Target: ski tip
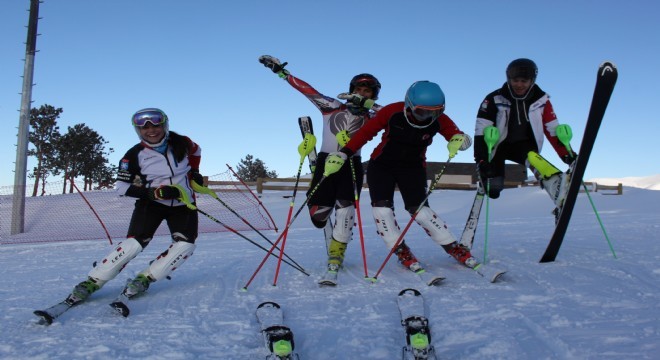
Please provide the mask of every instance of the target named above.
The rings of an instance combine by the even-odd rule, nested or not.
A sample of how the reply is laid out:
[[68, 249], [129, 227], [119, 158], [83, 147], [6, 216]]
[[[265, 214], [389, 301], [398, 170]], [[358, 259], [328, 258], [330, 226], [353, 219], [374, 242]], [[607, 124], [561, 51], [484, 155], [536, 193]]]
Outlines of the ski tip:
[[600, 68], [605, 68], [609, 67], [615, 69], [616, 69], [616, 65], [611, 61], [604, 61], [600, 64]]
[[243, 287], [238, 291], [243, 292], [247, 292], [248, 291], [247, 287]]
[[411, 288], [406, 288], [408, 289], [401, 290], [399, 294], [399, 296], [401, 296], [407, 293], [409, 293], [415, 296], [421, 296], [421, 292], [415, 289]]
[[372, 283], [376, 283], [377, 281], [377, 279], [373, 277], [364, 276], [366, 277], [364, 279], [368, 282]]
[[108, 305], [111, 307], [119, 314], [124, 317], [128, 317], [130, 313], [130, 309], [122, 302], [121, 301], [117, 301], [110, 304]]
[[37, 310], [32, 313], [40, 318], [38, 324], [47, 326], [52, 324], [54, 319], [52, 316], [45, 311], [39, 310]]
[[274, 302], [270, 301], [267, 301], [263, 302], [257, 306], [257, 309], [264, 307], [269, 307], [280, 308], [280, 305]]

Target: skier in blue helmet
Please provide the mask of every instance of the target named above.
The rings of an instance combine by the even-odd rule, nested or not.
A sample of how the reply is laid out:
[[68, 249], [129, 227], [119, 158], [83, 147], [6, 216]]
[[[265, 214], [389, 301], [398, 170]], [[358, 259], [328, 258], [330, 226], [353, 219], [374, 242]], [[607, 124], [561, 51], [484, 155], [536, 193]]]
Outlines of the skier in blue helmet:
[[341, 168], [345, 159], [357, 151], [384, 129], [381, 141], [372, 153], [369, 161], [367, 179], [373, 214], [377, 226], [377, 230], [390, 250], [394, 252], [403, 266], [415, 272], [425, 272], [404, 240], [397, 243], [402, 233], [395, 219], [394, 208], [394, 194], [397, 186], [407, 211], [412, 214], [422, 205], [414, 220], [426, 230], [427, 234], [448, 253], [458, 261], [465, 264], [473, 258], [468, 250], [459, 245], [447, 226], [430, 207], [426, 199], [427, 183], [426, 152], [436, 134], [442, 135], [448, 142], [449, 157], [453, 158], [459, 150], [467, 150], [471, 145], [471, 138], [457, 127], [451, 118], [445, 114], [445, 96], [439, 85], [429, 81], [416, 81], [406, 92], [404, 101], [393, 103], [383, 107], [372, 120], [363, 126], [340, 151], [329, 155], [325, 165], [328, 172]]

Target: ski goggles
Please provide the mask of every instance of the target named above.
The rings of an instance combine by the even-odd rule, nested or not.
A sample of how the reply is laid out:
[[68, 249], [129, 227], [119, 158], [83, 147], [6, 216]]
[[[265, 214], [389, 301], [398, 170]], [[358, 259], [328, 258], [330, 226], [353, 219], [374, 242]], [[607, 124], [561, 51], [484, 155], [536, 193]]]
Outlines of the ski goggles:
[[132, 119], [133, 125], [137, 127], [141, 127], [145, 126], [147, 122], [151, 123], [152, 125], [157, 126], [164, 125], [167, 121], [167, 116], [163, 114], [163, 113], [159, 111], [154, 110], [152, 111], [148, 111], [140, 112], [135, 114]]
[[445, 107], [444, 105], [432, 106], [427, 106], [419, 105], [411, 108], [411, 111], [416, 119], [423, 121], [435, 120], [443, 114]]

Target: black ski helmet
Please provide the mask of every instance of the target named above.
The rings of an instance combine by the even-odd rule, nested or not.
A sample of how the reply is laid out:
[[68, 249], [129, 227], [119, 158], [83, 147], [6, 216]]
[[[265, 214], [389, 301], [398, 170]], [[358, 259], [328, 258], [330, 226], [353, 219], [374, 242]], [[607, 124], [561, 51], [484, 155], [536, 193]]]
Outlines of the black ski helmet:
[[372, 90], [373, 94], [372, 100], [377, 100], [379, 92], [381, 88], [381, 84], [376, 77], [370, 74], [366, 73], [355, 75], [352, 79], [349, 86], [349, 93], [353, 93], [356, 86], [367, 86]]
[[529, 79], [535, 82], [538, 73], [538, 69], [536, 65], [532, 60], [525, 58], [518, 58], [520, 59], [513, 60], [507, 67], [506, 71], [507, 79], [520, 78]]

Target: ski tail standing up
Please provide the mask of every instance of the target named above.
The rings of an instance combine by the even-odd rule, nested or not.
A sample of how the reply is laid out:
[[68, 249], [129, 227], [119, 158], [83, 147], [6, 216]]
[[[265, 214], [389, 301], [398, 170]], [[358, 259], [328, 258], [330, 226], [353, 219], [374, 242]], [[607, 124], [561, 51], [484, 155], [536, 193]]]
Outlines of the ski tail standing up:
[[[324, 230], [328, 258], [326, 271], [336, 273], [342, 266], [346, 249], [352, 238], [352, 231], [355, 215], [353, 178], [349, 166], [339, 169], [338, 174], [326, 180], [321, 184], [325, 171], [325, 161], [329, 153], [337, 152], [340, 148], [336, 135], [343, 131], [347, 132], [350, 137], [362, 127], [382, 107], [376, 103], [382, 85], [376, 77], [365, 72], [354, 76], [348, 85], [348, 92], [340, 94], [335, 98], [322, 94], [306, 82], [292, 74], [279, 59], [269, 55], [259, 56], [259, 62], [283, 79], [292, 87], [303, 95], [318, 108], [322, 115], [323, 126], [321, 146], [317, 156], [312, 180], [310, 186], [308, 207], [311, 220], [316, 227]], [[360, 153], [356, 152], [351, 159], [356, 176], [356, 183], [362, 184], [364, 175]], [[302, 117], [299, 121], [303, 133], [312, 131], [310, 120]], [[310, 192], [320, 184], [316, 192]], [[334, 225], [331, 217], [334, 211]]]
[[600, 65], [598, 70], [595, 88], [581, 145], [577, 157], [571, 167], [572, 174], [562, 206], [558, 208], [556, 225], [555, 230], [546, 249], [540, 261], [541, 263], [550, 262], [555, 260], [564, 238], [577, 197], [584, 173], [608, 104], [614, 89], [618, 76], [618, 72], [616, 66], [610, 62], [605, 62]]
[[256, 312], [257, 319], [260, 325], [260, 329], [263, 335], [265, 346], [270, 353], [267, 357], [268, 360], [292, 360], [299, 359], [298, 354], [294, 352], [295, 347], [293, 333], [288, 327], [284, 325], [283, 314], [280, 305], [274, 302], [265, 302], [258, 305]]
[[425, 314], [425, 309], [424, 300], [420, 292], [415, 289], [404, 289], [399, 294], [397, 298], [397, 303], [401, 317], [401, 324], [404, 328], [406, 339], [406, 344], [402, 349], [402, 360], [436, 359], [435, 350], [432, 344], [431, 333], [428, 319]]
[[[307, 133], [314, 135], [312, 119], [308, 116], [304, 117], [299, 117], [298, 121], [301, 132], [303, 139]], [[326, 250], [329, 256], [329, 251], [332, 240], [333, 226], [331, 221], [327, 221], [323, 228], [324, 236], [325, 240]], [[314, 175], [317, 163], [318, 155], [316, 148], [315, 147], [308, 155], [309, 166], [312, 174]]]

